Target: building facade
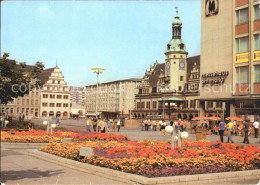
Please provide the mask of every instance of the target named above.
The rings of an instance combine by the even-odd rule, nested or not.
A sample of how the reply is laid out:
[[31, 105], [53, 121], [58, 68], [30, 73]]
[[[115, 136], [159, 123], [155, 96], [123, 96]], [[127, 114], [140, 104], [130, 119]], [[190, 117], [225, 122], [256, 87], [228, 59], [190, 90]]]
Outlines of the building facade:
[[[260, 2], [256, 0], [236, 0], [232, 1], [220, 0], [214, 0], [215, 6], [209, 6], [209, 0], [201, 0], [201, 7], [202, 11], [201, 18], [201, 72], [200, 107], [200, 115], [206, 115], [210, 113], [207, 107], [215, 104], [222, 107], [222, 117], [235, 116], [250, 117], [251, 121], [255, 120], [260, 115], [260, 28]], [[214, 114], [218, 113], [214, 110]]]
[[96, 85], [86, 86], [86, 116], [96, 116], [96, 107], [97, 105], [98, 116], [105, 118], [109, 118], [128, 117], [131, 111], [135, 107], [134, 101], [136, 92], [136, 86], [140, 83], [140, 79], [124, 79], [126, 80], [121, 80], [99, 84], [98, 91]]
[[75, 87], [71, 86], [69, 87], [70, 97], [71, 103], [78, 104], [84, 106], [86, 101], [86, 89], [85, 91], [84, 87]]
[[55, 68], [46, 69], [41, 72], [40, 78], [44, 85], [41, 89], [34, 89], [29, 92], [29, 94], [23, 97], [19, 97], [14, 100], [15, 104], [15, 116], [24, 115], [28, 118], [51, 117], [60, 117], [65, 119], [70, 117], [70, 95], [68, 89], [67, 83], [64, 81], [64, 77], [60, 69], [57, 65]]
[[132, 112], [132, 116], [136, 118], [167, 119], [178, 119], [178, 118], [191, 120], [194, 117], [199, 115], [199, 102], [195, 99], [198, 99], [199, 95], [200, 71], [200, 56], [187, 57], [188, 54], [185, 43], [182, 39], [182, 22], [179, 15], [176, 15], [172, 23], [172, 38], [167, 45], [165, 56], [165, 62], [160, 64], [156, 61], [145, 74], [140, 85], [138, 86], [138, 90], [135, 99], [135, 108]]

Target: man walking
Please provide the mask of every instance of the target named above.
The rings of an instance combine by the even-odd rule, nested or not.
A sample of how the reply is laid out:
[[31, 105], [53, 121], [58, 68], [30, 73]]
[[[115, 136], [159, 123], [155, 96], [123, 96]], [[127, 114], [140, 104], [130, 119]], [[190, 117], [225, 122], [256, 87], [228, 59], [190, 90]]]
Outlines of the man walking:
[[117, 123], [118, 133], [120, 130], [120, 119], [118, 119]]
[[248, 135], [249, 129], [249, 125], [250, 127], [249, 120], [247, 120], [247, 121], [243, 123], [245, 133], [245, 137], [243, 143], [246, 143], [246, 141], [248, 145], [249, 143]]
[[253, 123], [255, 134], [255, 138], [258, 138], [259, 122], [259, 119]]
[[232, 132], [234, 125], [234, 123], [230, 121], [227, 125], [228, 133], [228, 139], [227, 143], [229, 143], [229, 139], [232, 143], [234, 143], [232, 137]]
[[221, 120], [221, 122], [219, 124], [219, 133], [221, 142], [223, 143], [223, 136], [225, 128], [225, 124], [223, 120]]

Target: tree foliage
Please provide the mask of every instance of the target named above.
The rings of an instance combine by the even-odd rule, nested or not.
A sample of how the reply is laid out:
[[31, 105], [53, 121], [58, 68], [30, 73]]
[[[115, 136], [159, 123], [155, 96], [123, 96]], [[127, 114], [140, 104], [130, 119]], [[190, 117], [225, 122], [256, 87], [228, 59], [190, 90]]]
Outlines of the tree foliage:
[[43, 85], [40, 78], [40, 74], [43, 69], [44, 69], [44, 65], [40, 62], [35, 62], [37, 63], [33, 66], [28, 66], [24, 63], [19, 63], [14, 60], [10, 60], [8, 59], [9, 55], [8, 53], [4, 53], [2, 58], [0, 60], [0, 92], [1, 104], [6, 104], [19, 96], [23, 97], [25, 94], [29, 94], [30, 90], [34, 89], [35, 88], [39, 88]]

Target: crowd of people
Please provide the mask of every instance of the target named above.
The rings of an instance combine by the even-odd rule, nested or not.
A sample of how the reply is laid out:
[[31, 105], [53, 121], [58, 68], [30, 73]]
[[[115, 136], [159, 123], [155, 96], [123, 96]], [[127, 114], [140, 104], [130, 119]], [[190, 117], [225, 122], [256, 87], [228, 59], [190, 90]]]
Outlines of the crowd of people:
[[162, 133], [163, 136], [165, 136], [165, 130], [166, 126], [174, 126], [175, 128], [176, 133], [177, 133], [179, 129], [181, 132], [186, 131], [188, 122], [185, 120], [177, 119], [179, 120], [172, 120], [168, 121], [164, 120], [153, 120], [147, 119], [149, 120], [142, 120], [141, 124], [142, 128], [142, 131], [157, 131], [159, 129]]
[[229, 141], [232, 143], [234, 143], [232, 136], [232, 134], [237, 135], [243, 135], [241, 134], [243, 131], [244, 138], [243, 143], [245, 143], [249, 144], [249, 140], [248, 136], [251, 132], [250, 133], [251, 129], [254, 129], [254, 132], [255, 138], [258, 138], [259, 126], [259, 120], [257, 120], [253, 123], [250, 123], [250, 120], [243, 121], [243, 122], [239, 124], [234, 121], [235, 122], [230, 121], [226, 123], [225, 122], [224, 120], [220, 121], [218, 125], [216, 125], [215, 130], [218, 129], [219, 131], [220, 138], [221, 142], [224, 142], [224, 137], [223, 139], [225, 129], [227, 128], [228, 134], [228, 138], [227, 142], [229, 143]]
[[90, 118], [86, 118], [86, 129], [87, 131], [91, 131], [91, 127], [92, 127], [94, 132], [99, 132], [104, 133], [114, 131], [117, 129], [118, 133], [120, 130], [121, 124], [120, 119], [116, 120], [112, 119], [102, 119], [94, 118], [88, 117]]

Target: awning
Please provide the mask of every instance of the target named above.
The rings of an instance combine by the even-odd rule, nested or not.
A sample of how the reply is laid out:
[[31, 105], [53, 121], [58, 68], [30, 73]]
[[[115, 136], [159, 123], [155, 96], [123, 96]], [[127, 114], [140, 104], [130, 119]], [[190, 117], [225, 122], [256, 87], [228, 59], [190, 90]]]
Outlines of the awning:
[[173, 101], [178, 102], [179, 101], [180, 102], [185, 101], [181, 98], [175, 97], [167, 97], [163, 98], [160, 98], [159, 101]]

